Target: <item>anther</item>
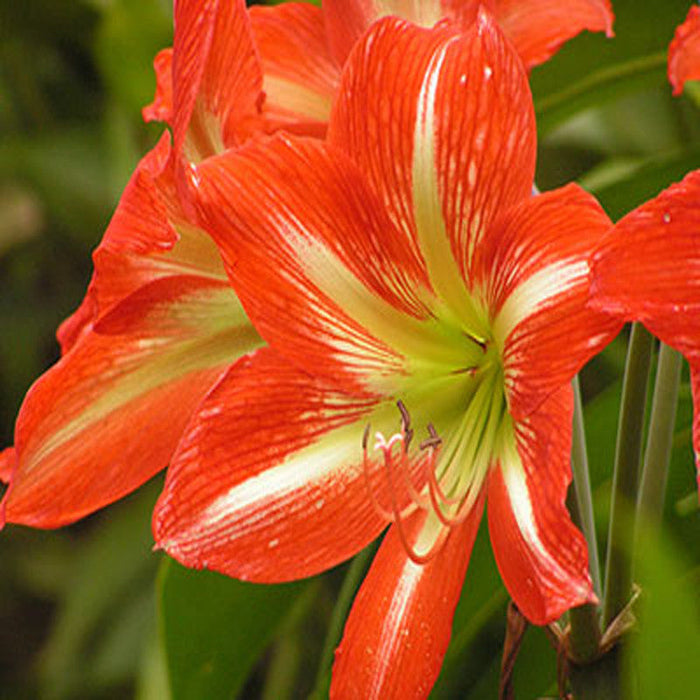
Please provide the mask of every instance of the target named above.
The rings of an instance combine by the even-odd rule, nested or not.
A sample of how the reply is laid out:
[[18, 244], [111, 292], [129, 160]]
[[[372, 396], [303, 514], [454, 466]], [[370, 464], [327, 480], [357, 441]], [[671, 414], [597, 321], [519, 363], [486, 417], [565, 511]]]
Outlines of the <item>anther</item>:
[[442, 438], [440, 438], [431, 422], [427, 426], [430, 437], [425, 440], [421, 442], [419, 446], [421, 450], [434, 449], [439, 448], [442, 444]]
[[401, 415], [401, 425], [404, 438], [404, 451], [407, 452], [413, 437], [414, 433], [411, 427], [411, 421], [409, 412], [404, 403], [400, 400], [397, 401], [397, 406]]
[[402, 423], [404, 429], [409, 431], [411, 422], [410, 419], [410, 415], [403, 401], [399, 399], [396, 404], [398, 408], [401, 415]]

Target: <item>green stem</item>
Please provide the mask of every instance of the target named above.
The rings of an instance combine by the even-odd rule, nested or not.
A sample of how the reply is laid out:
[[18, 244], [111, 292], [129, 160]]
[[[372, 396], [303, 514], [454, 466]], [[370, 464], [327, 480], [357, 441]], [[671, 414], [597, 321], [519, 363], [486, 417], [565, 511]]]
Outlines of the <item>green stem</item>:
[[356, 593], [362, 580], [377, 549], [376, 545], [370, 545], [355, 556], [348, 568], [336, 601], [326, 635], [312, 695], [312, 697], [322, 697], [328, 693], [325, 686], [332, 664], [335, 650], [340, 641], [345, 622]]
[[[591, 493], [591, 483], [588, 470], [588, 454], [586, 448], [586, 434], [583, 419], [583, 404], [581, 400], [581, 388], [578, 377], [574, 377], [573, 385], [574, 393], [574, 419], [573, 440], [571, 448], [571, 462], [574, 491], [569, 493], [568, 504], [572, 519], [582, 530], [588, 544], [589, 567], [596, 592], [600, 595], [600, 567], [598, 563], [598, 548], [593, 517], [593, 499]], [[596, 657], [600, 640], [600, 630], [597, 607], [593, 605], [582, 605], [569, 611], [569, 622], [571, 626], [571, 632], [569, 636], [569, 651], [572, 657], [581, 663], [585, 663]], [[587, 680], [585, 674], [579, 674], [580, 681], [577, 695], [584, 694]]]
[[553, 115], [562, 110], [571, 110], [571, 105], [592, 92], [599, 93], [603, 90], [610, 89], [616, 85], [629, 85], [635, 78], [666, 69], [667, 55], [663, 52], [656, 53], [615, 64], [590, 73], [587, 77], [536, 101], [536, 114], [538, 125], [550, 120]]
[[567, 87], [540, 100], [537, 106], [537, 112], [538, 116], [567, 102], [589, 92], [594, 91], [611, 82], [617, 82], [650, 72], [666, 65], [667, 55], [662, 51], [639, 58], [633, 59], [601, 69], [591, 73], [585, 78]]
[[637, 506], [638, 522], [643, 520], [645, 524], [657, 529], [662, 519], [668, 471], [671, 456], [683, 357], [680, 353], [666, 345], [662, 344], [659, 353], [658, 366], [653, 398], [647, 443]]
[[[582, 530], [587, 541], [589, 553], [589, 566], [595, 590], [600, 595], [600, 574], [588, 464], [584, 421], [579, 379], [577, 375], [573, 380], [574, 400], [574, 411], [572, 453], [573, 491], [568, 500], [568, 504], [572, 519]], [[569, 615], [570, 628], [569, 643], [570, 656], [582, 663], [588, 662], [597, 656], [601, 636], [599, 624], [597, 606], [588, 604], [570, 610]], [[580, 680], [577, 695], [585, 694], [587, 679], [585, 674], [579, 674]]]
[[589, 555], [589, 566], [595, 590], [600, 596], [601, 590], [601, 581], [597, 540], [595, 527], [587, 451], [584, 419], [579, 378], [577, 375], [573, 380], [574, 400], [574, 409], [572, 451], [572, 465], [573, 483], [577, 513], [572, 513], [576, 523], [582, 530], [587, 542]]
[[619, 648], [613, 648], [610, 652], [597, 659], [591, 664], [583, 665], [571, 664], [569, 671], [569, 678], [573, 691], [575, 700], [623, 700], [625, 695], [621, 687], [622, 679], [619, 673], [620, 660], [619, 655]]
[[599, 619], [597, 605], [587, 604], [569, 610], [570, 631], [569, 638], [569, 655], [580, 664], [585, 664], [590, 662], [598, 655], [601, 636], [599, 624]]
[[654, 337], [639, 323], [634, 323], [632, 328], [622, 389], [622, 401], [619, 420], [612, 490], [606, 564], [605, 594], [603, 606], [603, 625], [604, 629], [621, 612], [628, 602], [632, 592], [632, 569], [630, 553], [632, 542], [632, 529], [630, 519], [637, 496], [640, 457], [645, 415], [647, 390]]

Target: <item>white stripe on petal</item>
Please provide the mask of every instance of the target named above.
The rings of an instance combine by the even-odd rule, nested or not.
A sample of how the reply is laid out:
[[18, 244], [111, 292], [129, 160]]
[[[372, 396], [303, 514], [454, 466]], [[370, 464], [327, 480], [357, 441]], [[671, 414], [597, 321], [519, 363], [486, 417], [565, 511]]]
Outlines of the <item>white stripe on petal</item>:
[[520, 323], [558, 296], [567, 292], [585, 280], [590, 272], [588, 262], [579, 258], [572, 258], [554, 263], [538, 271], [515, 288], [504, 302], [493, 324], [493, 335], [499, 347], [503, 348], [508, 337]]
[[328, 121], [331, 109], [331, 98], [312, 88], [307, 87], [298, 82], [286, 79], [284, 77], [266, 74], [263, 83], [263, 89], [267, 97], [267, 116], [291, 116], [297, 118], [301, 115], [308, 119], [314, 119], [320, 122]]
[[[470, 334], [483, 339], [487, 334], [482, 318], [465, 286], [461, 271], [455, 259], [443, 216], [436, 167], [436, 126], [435, 103], [440, 75], [448, 49], [459, 37], [451, 37], [433, 56], [425, 75], [418, 99], [414, 137], [412, 173], [412, 187], [415, 222], [420, 249], [426, 264], [432, 285], [436, 292], [463, 322]], [[470, 89], [465, 83], [463, 89]]]
[[[424, 565], [416, 564], [407, 557], [401, 574], [397, 579], [397, 583], [385, 621], [375, 656], [382, 662], [381, 670], [376, 673], [376, 677], [379, 690], [384, 679], [387, 666], [396, 658], [397, 648], [411, 642], [409, 637], [412, 632], [406, 624], [406, 611], [426, 570]], [[432, 511], [427, 517], [414, 543], [414, 548], [419, 555], [431, 550], [440, 536], [444, 528]], [[374, 693], [371, 697], [380, 697]]]
[[[464, 340], [458, 337], [457, 343], [449, 343], [439, 323], [430, 317], [422, 321], [396, 308], [365, 286], [330, 248], [317, 241], [296, 217], [287, 211], [275, 216], [274, 225], [284, 231], [290, 254], [295, 256], [301, 269], [311, 284], [334, 303], [367, 332], [369, 337], [362, 337], [360, 330], [343, 323], [313, 298], [309, 297], [309, 302], [317, 318], [322, 320], [330, 335], [336, 337], [332, 342], [346, 363], [356, 364], [358, 352], [366, 353], [367, 365], [371, 356], [377, 358], [378, 367], [394, 366], [397, 372], [407, 371], [404, 358], [418, 358], [423, 361], [443, 363], [457, 367], [464, 361]], [[394, 289], [398, 296], [403, 296], [399, 281], [388, 278], [385, 282]]]
[[[407, 557], [404, 569], [395, 588], [390, 607], [387, 612], [376, 654], [381, 663], [375, 674], [376, 682], [371, 698], [379, 698], [378, 691], [380, 691], [389, 666], [396, 657], [399, 646], [404, 645], [407, 641], [403, 635], [397, 633], [402, 624], [405, 624], [405, 614], [415, 590], [420, 583], [426, 567], [415, 563]], [[407, 627], [404, 634], [410, 634]]]
[[441, 19], [446, 15], [443, 13], [442, 3], [438, 0], [389, 0], [376, 0], [375, 5], [375, 15], [372, 19], [376, 19], [382, 16], [395, 15], [409, 20], [415, 24], [425, 27], [432, 27]]
[[540, 561], [540, 568], [551, 572], [552, 579], [563, 581], [570, 581], [572, 585], [578, 586], [577, 593], [584, 597], [590, 593], [587, 583], [574, 581], [571, 576], [552, 555], [546, 547], [539, 533], [528, 488], [524, 469], [513, 437], [504, 440], [504, 448], [501, 457], [501, 467], [504, 481], [508, 494], [512, 510], [523, 538], [533, 553]]
[[307, 507], [307, 498], [300, 498], [300, 491], [319, 489], [319, 501], [323, 505], [320, 487], [324, 481], [332, 479], [342, 489], [341, 482], [356, 480], [362, 469], [359, 456], [360, 435], [357, 426], [353, 426], [358, 434], [357, 440], [341, 439], [336, 435], [324, 445], [316, 444], [293, 455], [292, 458], [237, 485], [211, 503], [198, 517], [196, 528], [202, 532], [211, 532], [223, 527], [229, 540], [257, 530], [263, 518], [269, 525], [271, 521], [286, 518], [295, 510]]

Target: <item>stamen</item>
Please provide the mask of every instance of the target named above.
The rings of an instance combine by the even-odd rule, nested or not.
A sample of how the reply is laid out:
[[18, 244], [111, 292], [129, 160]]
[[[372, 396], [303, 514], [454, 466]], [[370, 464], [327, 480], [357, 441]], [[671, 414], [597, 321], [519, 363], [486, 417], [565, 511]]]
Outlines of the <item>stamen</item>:
[[451, 533], [451, 529], [442, 529], [434, 543], [428, 551], [424, 554], [419, 554], [409, 542], [404, 527], [403, 522], [400, 518], [395, 521], [398, 535], [405, 552], [411, 561], [418, 565], [424, 565], [432, 561], [442, 548]]
[[[380, 517], [395, 524], [398, 536], [407, 555], [415, 564], [424, 565], [433, 559], [442, 548], [452, 529], [467, 518], [476, 499], [470, 489], [460, 497], [449, 497], [444, 491], [437, 477], [438, 455], [443, 442], [432, 423], [427, 424], [428, 437], [420, 443], [420, 451], [428, 454], [418, 456], [427, 473], [427, 494], [418, 492], [411, 478], [412, 469], [409, 454], [409, 445], [414, 435], [409, 412], [401, 400], [396, 404], [401, 415], [401, 430], [387, 439], [380, 431], [375, 434], [374, 450], [383, 452], [383, 464], [391, 505], [390, 511], [382, 506], [372, 485], [371, 462], [368, 453], [370, 426], [365, 429], [362, 440], [363, 454], [363, 472], [373, 507]], [[414, 513], [416, 508], [435, 514], [443, 526], [427, 552], [419, 553], [406, 532], [405, 518]], [[453, 515], [444, 511], [455, 506], [457, 512]], [[400, 502], [406, 497], [399, 494], [407, 493], [409, 500], [407, 504]], [[395, 475], [398, 468], [401, 478]], [[405, 491], [401, 490], [401, 485], [405, 486]], [[398, 453], [394, 448], [398, 445]]]
[[404, 442], [400, 458], [400, 471], [403, 477], [403, 482], [409, 495], [411, 501], [417, 506], [423, 510], [429, 510], [430, 506], [429, 501], [417, 491], [411, 480], [410, 471], [410, 461], [408, 457], [407, 446]]
[[397, 406], [401, 414], [402, 432], [404, 437], [401, 457], [400, 470], [404, 478], [404, 484], [409, 494], [411, 501], [420, 508], [424, 510], [429, 510], [430, 505], [427, 499], [423, 496], [419, 494], [411, 479], [410, 472], [410, 462], [408, 458], [408, 452], [414, 433], [411, 427], [411, 421], [409, 412], [402, 400], [397, 400]]
[[427, 439], [421, 442], [419, 446], [421, 450], [425, 450], [431, 448], [439, 448], [442, 444], [442, 438], [440, 438], [431, 422], [427, 426], [430, 437]]
[[[437, 460], [433, 460], [431, 472], [429, 475], [429, 489], [434, 489], [437, 496], [441, 504], [446, 507], [459, 504], [463, 501], [461, 497], [449, 497], [442, 488], [436, 474]], [[421, 443], [421, 447], [436, 447], [441, 445], [442, 440], [437, 434], [432, 424], [428, 424], [428, 430], [431, 437]], [[431, 493], [431, 501], [434, 508], [437, 508], [433, 495]]]
[[[475, 499], [471, 498], [444, 498], [438, 483], [433, 473], [429, 482], [429, 493], [434, 512], [442, 524], [451, 529], [464, 522], [471, 511], [471, 508]], [[448, 515], [444, 513], [443, 506], [448, 507], [451, 505], [457, 505], [459, 506], [455, 515]]]
[[399, 538], [408, 557], [415, 563], [419, 565], [424, 565], [429, 562], [435, 557], [442, 547], [447, 537], [450, 533], [450, 530], [442, 530], [433, 545], [425, 554], [419, 554], [409, 541], [404, 525], [403, 517], [398, 503], [393, 476], [393, 456], [389, 447], [385, 452], [385, 467], [389, 481], [391, 501], [394, 520]]
[[371, 482], [370, 467], [370, 461], [368, 455], [368, 441], [371, 428], [369, 424], [365, 428], [362, 441], [363, 453], [363, 471], [366, 487], [369, 494], [372, 505], [376, 513], [383, 519], [390, 521], [392, 520], [392, 514], [381, 506], [375, 494], [373, 486]]

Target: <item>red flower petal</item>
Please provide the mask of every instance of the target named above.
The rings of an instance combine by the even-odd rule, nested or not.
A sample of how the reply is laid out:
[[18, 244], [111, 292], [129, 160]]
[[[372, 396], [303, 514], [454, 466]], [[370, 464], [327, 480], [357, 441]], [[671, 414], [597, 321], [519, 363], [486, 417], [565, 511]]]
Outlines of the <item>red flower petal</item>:
[[698, 369], [700, 362], [700, 171], [694, 171], [653, 199], [645, 203], [620, 220], [604, 239], [594, 259], [591, 303], [597, 308], [620, 316], [623, 320], [640, 321], [656, 336], [685, 355], [690, 363], [695, 408], [693, 430], [696, 464], [700, 464], [700, 434]]
[[344, 62], [353, 46], [374, 21], [388, 15], [395, 15], [424, 27], [431, 27], [442, 18], [449, 18], [465, 31], [475, 19], [480, 5], [493, 14], [528, 68], [544, 62], [556, 52], [562, 44], [584, 30], [605, 32], [608, 37], [613, 36], [612, 26], [614, 17], [609, 0], [432, 0], [419, 3], [401, 0], [325, 0], [324, 7], [326, 12], [329, 38], [338, 62]]
[[260, 344], [226, 282], [206, 281], [196, 277], [173, 277], [157, 280], [129, 296], [96, 324], [95, 329], [83, 335], [59, 363], [42, 376], [29, 391], [18, 417], [15, 440], [19, 463], [6, 499], [6, 520], [41, 527], [57, 527], [88, 514], [133, 490], [167, 464], [191, 412], [228, 364], [238, 356]]
[[495, 14], [505, 33], [512, 42], [527, 67], [531, 68], [544, 62], [558, 50], [561, 45], [584, 30], [596, 32], [605, 31], [607, 38], [614, 35], [612, 28], [614, 17], [610, 0], [497, 0]]
[[165, 133], [155, 148], [141, 160], [125, 190], [101, 243], [93, 255], [95, 269], [86, 297], [77, 311], [61, 325], [57, 334], [64, 355], [84, 333], [89, 331], [94, 321], [121, 300], [141, 287], [155, 280], [169, 276], [196, 275], [208, 280], [225, 281], [225, 272], [215, 245], [204, 232], [188, 223], [175, 191], [174, 164], [170, 157], [169, 136]]
[[249, 10], [253, 33], [263, 72], [263, 88], [265, 95], [263, 114], [266, 124], [262, 127], [269, 131], [281, 127], [295, 132], [321, 136], [325, 135], [332, 102], [338, 87], [340, 68], [329, 52], [323, 14], [320, 8], [307, 3], [288, 3], [271, 7], [253, 6]]
[[179, 154], [184, 147], [187, 157], [196, 162], [228, 147], [240, 144], [244, 139], [248, 120], [257, 116], [261, 93], [262, 75], [252, 36], [249, 18], [243, 0], [178, 0], [175, 5], [175, 31], [172, 64], [174, 114], [172, 123], [175, 151]]
[[592, 303], [598, 308], [626, 319], [640, 321], [655, 335], [687, 356], [693, 363], [700, 360], [700, 171], [694, 171], [656, 197], [639, 207], [619, 221], [604, 239], [594, 259], [592, 290]]
[[[362, 436], [370, 420], [373, 427], [397, 428], [399, 415], [393, 403], [382, 405], [377, 400], [353, 398], [330, 389], [326, 383], [292, 367], [268, 347], [241, 359], [209, 394], [189, 426], [168, 471], [166, 484], [154, 514], [153, 527], [156, 544], [189, 567], [214, 569], [241, 579], [268, 582], [284, 581], [309, 576], [329, 568], [355, 554], [377, 536], [387, 523], [372, 505], [363, 467]], [[386, 486], [372, 476], [381, 503], [387, 505]]]
[[[341, 64], [345, 62], [353, 47], [372, 23], [387, 15], [394, 15], [423, 27], [431, 27], [444, 17], [453, 15], [451, 5], [455, 5], [458, 13], [468, 15], [469, 22], [476, 16], [477, 0], [460, 1], [452, 2], [440, 0], [423, 0], [419, 3], [408, 0], [324, 0], [323, 6], [326, 18], [326, 24], [329, 42], [337, 61]], [[461, 10], [463, 5], [469, 5], [468, 11]], [[467, 14], [471, 9], [471, 17]]]
[[425, 293], [427, 283], [399, 233], [385, 216], [381, 203], [365, 183], [357, 167], [342, 154], [312, 140], [278, 139], [205, 161], [197, 169], [195, 177], [203, 224], [218, 243], [232, 282], [255, 326], [270, 344], [298, 366], [343, 385], [347, 391], [386, 391], [408, 371], [405, 356], [415, 351], [417, 340], [434, 352], [445, 354], [445, 343], [418, 295]]
[[160, 51], [154, 59], [154, 69], [156, 76], [156, 93], [153, 102], [141, 111], [145, 122], [159, 121], [171, 124], [173, 120], [173, 100], [172, 58], [173, 48], [167, 48]]
[[[532, 100], [521, 62], [490, 17], [483, 10], [467, 34], [457, 35], [454, 29], [423, 30], [396, 19], [381, 20], [358, 46], [344, 72], [339, 97], [329, 125], [329, 141], [346, 150], [366, 174], [416, 251], [420, 250], [435, 280], [446, 279], [444, 286], [454, 286], [460, 273], [468, 279], [472, 255], [492, 221], [503, 209], [530, 195], [534, 173], [536, 138]], [[452, 254], [458, 263], [452, 273]]]
[[571, 380], [589, 358], [601, 350], [621, 329], [621, 321], [588, 307], [590, 255], [612, 224], [596, 200], [575, 184], [530, 198], [504, 214], [488, 233], [478, 255], [475, 276], [487, 299], [487, 306], [491, 311], [496, 342], [502, 351], [511, 414], [517, 417], [527, 414], [546, 396]]
[[[483, 509], [483, 496], [475, 506], [467, 520], [456, 529], [433, 560], [424, 565], [415, 564], [405, 552], [396, 531], [396, 526], [391, 527], [355, 600], [346, 625], [343, 639], [336, 653], [330, 696], [334, 698], [422, 698], [428, 696], [438, 676], [450, 638], [454, 611], [459, 597]], [[413, 539], [434, 524], [434, 518], [428, 519], [419, 511], [405, 524]]]
[[505, 447], [498, 464], [490, 473], [488, 489], [488, 517], [490, 534], [495, 558], [504, 583], [518, 607], [532, 623], [542, 625], [557, 619], [569, 608], [596, 600], [588, 570], [587, 548], [584, 538], [571, 522], [565, 503], [567, 488], [571, 480], [570, 455], [573, 405], [571, 388], [567, 386], [552, 396], [535, 412], [515, 425], [515, 444]]
[[700, 7], [692, 5], [685, 20], [676, 30], [674, 38], [669, 47], [668, 64], [668, 77], [673, 87], [673, 95], [679, 95], [682, 91], [686, 80], [700, 80]]
[[9, 483], [16, 464], [16, 452], [14, 447], [8, 447], [1, 451], [0, 452], [0, 482], [5, 483]]

